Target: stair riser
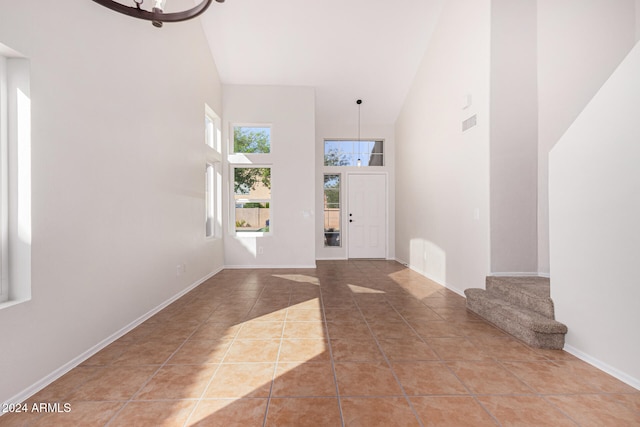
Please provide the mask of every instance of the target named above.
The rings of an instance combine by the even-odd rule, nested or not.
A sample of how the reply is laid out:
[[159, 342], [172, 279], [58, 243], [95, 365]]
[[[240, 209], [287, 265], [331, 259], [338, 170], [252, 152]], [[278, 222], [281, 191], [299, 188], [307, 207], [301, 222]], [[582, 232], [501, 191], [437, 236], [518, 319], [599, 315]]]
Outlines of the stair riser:
[[[515, 308], [504, 303], [504, 301], [494, 300], [488, 292], [480, 289], [469, 289], [464, 292], [467, 294], [467, 308], [506, 332], [520, 339], [529, 345], [536, 348], [555, 349], [562, 349], [564, 346], [564, 338], [566, 331], [566, 326], [552, 320], [534, 319], [528, 319], [518, 312], [514, 312]], [[533, 324], [537, 322], [548, 322], [548, 324], [541, 323], [537, 327]]]
[[521, 325], [503, 317], [471, 306], [469, 309], [484, 319], [513, 336], [521, 340], [531, 347], [545, 349], [563, 349], [564, 346], [565, 334], [561, 333], [542, 333], [530, 330]]
[[542, 315], [551, 319], [555, 319], [554, 307], [553, 302], [549, 299], [545, 300], [514, 291], [507, 286], [499, 285], [495, 285], [487, 289], [487, 290], [493, 297], [501, 299], [510, 303], [510, 304], [534, 311]]
[[521, 307], [538, 313], [551, 319], [555, 319], [554, 306], [551, 298], [538, 296], [529, 292], [516, 282], [519, 280], [525, 281], [532, 281], [536, 279], [532, 278], [515, 278], [514, 283], [510, 282], [511, 278], [497, 277], [488, 276], [486, 282], [486, 290], [494, 297], [508, 302], [513, 305]]

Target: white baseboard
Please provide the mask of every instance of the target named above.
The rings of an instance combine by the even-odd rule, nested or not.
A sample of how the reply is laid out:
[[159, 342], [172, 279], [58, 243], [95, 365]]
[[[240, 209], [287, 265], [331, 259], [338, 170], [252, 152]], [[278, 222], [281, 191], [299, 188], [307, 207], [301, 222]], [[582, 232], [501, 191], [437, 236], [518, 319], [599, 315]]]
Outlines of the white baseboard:
[[225, 267], [222, 267], [200, 279], [132, 322], [111, 335], [92, 347], [54, 371], [14, 396], [7, 401], [2, 403], [2, 406], [23, 402], [88, 359], [150, 318], [201, 284], [221, 271]]
[[403, 265], [408, 267], [408, 264], [404, 261], [396, 257], [391, 260], [393, 260]]
[[461, 296], [466, 298], [465, 293], [464, 295], [464, 290], [459, 289], [455, 287], [449, 285], [445, 285], [446, 288], [451, 291]]
[[548, 273], [545, 277], [544, 273], [536, 272], [492, 272], [488, 275], [496, 277], [509, 277], [513, 276], [518, 277], [544, 277], [548, 278], [549, 277]]
[[223, 269], [311, 269], [316, 268], [315, 263], [311, 265], [225, 265]]
[[605, 363], [598, 359], [591, 356], [572, 346], [565, 344], [564, 350], [582, 360], [614, 377], [640, 391], [640, 379], [635, 378]]
[[[572, 346], [565, 344], [564, 350], [582, 360], [638, 390], [640, 390], [640, 379], [635, 378], [605, 363], [598, 359], [591, 356]], [[404, 265], [414, 271], [443, 286], [452, 291], [464, 296], [464, 292], [449, 285], [443, 284], [421, 271], [420, 271], [407, 263], [397, 258], [396, 261]], [[528, 272], [530, 273], [491, 273], [495, 276], [532, 276], [549, 277], [549, 273], [542, 273], [538, 272], [534, 273]]]
[[420, 270], [406, 262], [400, 259], [396, 258], [394, 260], [405, 266], [410, 269], [432, 281], [461, 296], [465, 298], [464, 291], [447, 283], [443, 283], [425, 272]]
[[408, 268], [419, 273], [419, 274], [423, 274], [422, 273], [418, 271], [414, 268], [411, 267], [408, 262], [405, 261], [396, 257], [396, 258], [392, 259], [399, 263]]

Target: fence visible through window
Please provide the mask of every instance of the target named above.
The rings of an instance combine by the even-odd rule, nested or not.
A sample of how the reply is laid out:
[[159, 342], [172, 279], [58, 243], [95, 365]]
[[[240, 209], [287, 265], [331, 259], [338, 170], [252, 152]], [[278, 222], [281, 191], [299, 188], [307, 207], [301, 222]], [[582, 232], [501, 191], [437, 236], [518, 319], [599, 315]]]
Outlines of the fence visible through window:
[[234, 192], [235, 214], [235, 232], [269, 232], [271, 225], [271, 167], [234, 167]]
[[324, 245], [327, 247], [341, 246], [341, 216], [340, 193], [340, 188], [341, 174], [324, 174]]

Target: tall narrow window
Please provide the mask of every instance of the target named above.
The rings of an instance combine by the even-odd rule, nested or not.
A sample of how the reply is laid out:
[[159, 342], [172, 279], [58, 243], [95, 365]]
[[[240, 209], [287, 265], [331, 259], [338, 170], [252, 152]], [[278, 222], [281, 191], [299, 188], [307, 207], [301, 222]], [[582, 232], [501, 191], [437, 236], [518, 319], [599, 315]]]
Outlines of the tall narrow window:
[[206, 237], [214, 237], [215, 231], [215, 170], [213, 164], [207, 163], [205, 174], [206, 207], [205, 226], [205, 233]]
[[31, 299], [31, 117], [30, 68], [29, 60], [10, 48], [0, 43], [0, 236], [1, 240], [0, 253], [0, 308]]
[[214, 150], [219, 153], [221, 152], [221, 121], [218, 115], [209, 107], [205, 104], [205, 143]]
[[8, 133], [7, 129], [8, 125], [7, 72], [7, 60], [0, 49], [0, 242], [0, 302], [8, 301], [9, 297], [8, 268], [8, 160], [8, 154], [7, 145]]
[[341, 225], [340, 190], [340, 184], [341, 178], [340, 174], [324, 174], [324, 237], [325, 247], [337, 246], [341, 246]]
[[271, 194], [271, 167], [242, 167], [238, 166], [233, 169], [233, 190], [235, 206], [235, 230], [237, 233], [244, 232], [270, 232], [271, 222], [270, 210]]

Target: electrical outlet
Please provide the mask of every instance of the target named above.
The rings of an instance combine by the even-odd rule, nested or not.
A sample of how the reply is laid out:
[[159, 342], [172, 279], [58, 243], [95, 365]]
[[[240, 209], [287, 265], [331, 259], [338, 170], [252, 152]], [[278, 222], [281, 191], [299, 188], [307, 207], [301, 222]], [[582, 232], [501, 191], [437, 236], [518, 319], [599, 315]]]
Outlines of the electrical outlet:
[[258, 254], [264, 254], [264, 248], [260, 246], [259, 248], [258, 246]]

